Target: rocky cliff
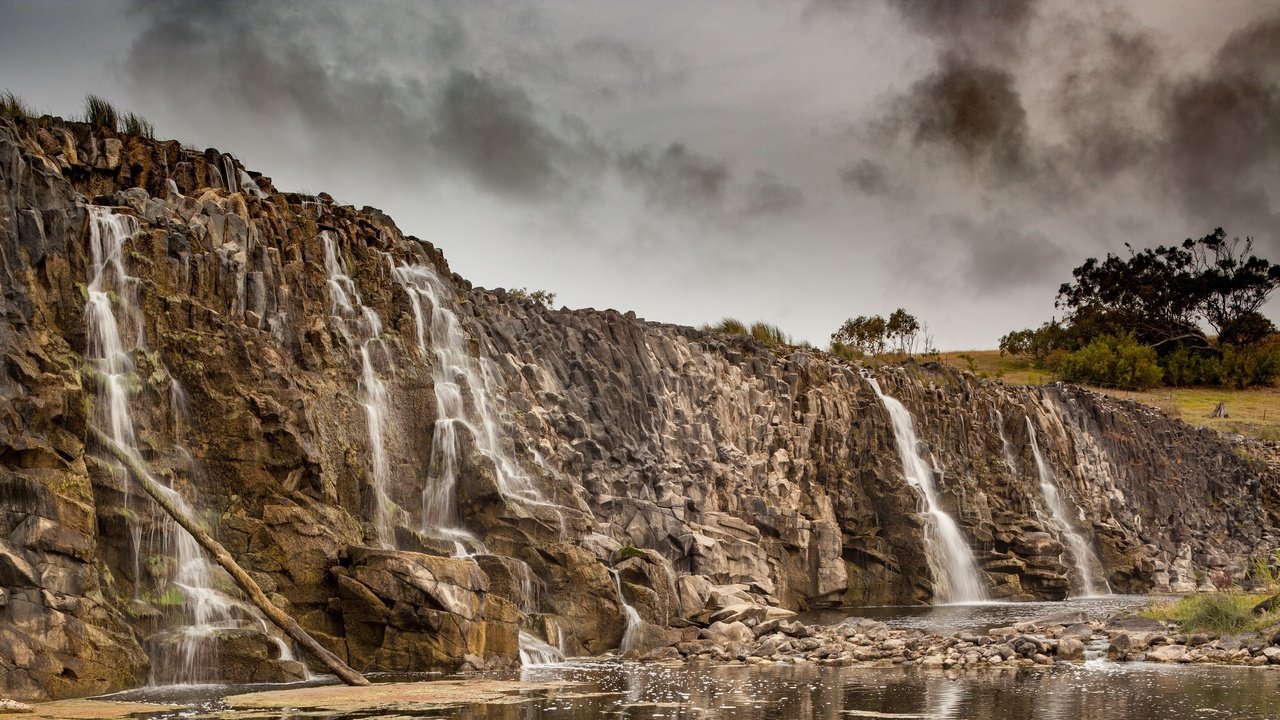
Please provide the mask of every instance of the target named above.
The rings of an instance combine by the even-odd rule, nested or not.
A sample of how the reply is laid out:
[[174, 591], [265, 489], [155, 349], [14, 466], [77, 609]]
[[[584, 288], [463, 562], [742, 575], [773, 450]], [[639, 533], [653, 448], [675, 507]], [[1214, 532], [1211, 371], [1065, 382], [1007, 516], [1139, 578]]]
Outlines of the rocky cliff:
[[[792, 609], [834, 604], [929, 602], [938, 591], [926, 547], [934, 538], [917, 490], [905, 480], [892, 426], [865, 373], [909, 408], [945, 506], [972, 547], [993, 596], [1054, 599], [1079, 590], [1079, 564], [1066, 535], [1076, 532], [1090, 548], [1085, 563], [1115, 591], [1182, 590], [1240, 575], [1247, 559], [1280, 543], [1280, 496], [1269, 448], [1186, 426], [1151, 409], [1066, 386], [1012, 387], [926, 364], [867, 369], [819, 352], [649, 322], [615, 311], [552, 309], [460, 279], [433, 245], [402, 234], [382, 212], [279, 191], [229, 156], [45, 117], [0, 124], [0, 592], [0, 694], [31, 698], [72, 696], [173, 679], [156, 668], [189, 650], [191, 626], [214, 629], [198, 638], [219, 679], [286, 680], [301, 668], [251, 613], [223, 624], [196, 621], [198, 593], [182, 582], [174, 530], [91, 438], [109, 417], [103, 387], [122, 378], [139, 457], [177, 491], [272, 597], [317, 638], [357, 668], [389, 670], [500, 666], [517, 662], [522, 631], [578, 654], [664, 644], [697, 634], [700, 625], [758, 606]], [[105, 223], [129, 230], [120, 243], [117, 291], [101, 291], [121, 323], [132, 306], [126, 375], [103, 374], [86, 310]], [[234, 606], [234, 589], [215, 573], [207, 590]], [[1056, 517], [1046, 501], [1046, 481], [1069, 512]], [[1032, 430], [1045, 468], [1034, 461]]]

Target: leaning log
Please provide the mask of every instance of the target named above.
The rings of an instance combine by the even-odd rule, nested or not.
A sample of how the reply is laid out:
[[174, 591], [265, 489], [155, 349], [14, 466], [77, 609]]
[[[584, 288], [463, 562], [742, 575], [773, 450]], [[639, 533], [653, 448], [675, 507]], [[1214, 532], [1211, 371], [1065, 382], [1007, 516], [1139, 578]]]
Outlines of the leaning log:
[[138, 459], [113, 440], [96, 429], [91, 429], [94, 439], [106, 448], [130, 473], [152, 499], [202, 546], [221, 567], [225, 569], [257, 608], [274, 624], [318, 658], [346, 684], [358, 686], [369, 685], [370, 681], [312, 638], [294, 619], [270, 601], [253, 578], [237, 563], [225, 548], [173, 503]]

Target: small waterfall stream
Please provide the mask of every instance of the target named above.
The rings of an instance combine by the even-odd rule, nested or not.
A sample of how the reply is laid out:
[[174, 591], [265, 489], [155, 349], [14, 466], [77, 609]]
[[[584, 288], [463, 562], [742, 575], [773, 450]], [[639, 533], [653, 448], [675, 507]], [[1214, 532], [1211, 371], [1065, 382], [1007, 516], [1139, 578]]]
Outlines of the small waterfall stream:
[[955, 521], [941, 506], [938, 499], [932, 470], [918, 452], [919, 442], [910, 413], [902, 403], [883, 393], [875, 377], [867, 376], [866, 379], [886, 409], [891, 420], [904, 475], [908, 483], [922, 495], [931, 521], [925, 531], [926, 556], [933, 572], [938, 598], [945, 603], [977, 602], [989, 599], [985, 585], [971, 549]]
[[[139, 450], [130, 404], [137, 376], [132, 354], [143, 347], [142, 313], [136, 302], [137, 279], [126, 274], [122, 254], [124, 243], [137, 231], [137, 223], [131, 216], [112, 213], [108, 207], [89, 206], [92, 263], [85, 312], [89, 331], [88, 358], [100, 386], [94, 420], [125, 453], [131, 454], [141, 467], [146, 465]], [[180, 596], [184, 624], [172, 632], [170, 638], [154, 647], [151, 677], [152, 685], [209, 683], [218, 680], [219, 668], [215, 634], [219, 629], [242, 626], [247, 619], [260, 620], [242, 604], [214, 589], [214, 572], [195, 539], [166, 515], [160, 527], [160, 544], [175, 563], [169, 583]], [[192, 518], [199, 515], [181, 494], [157, 480], [155, 484], [182, 513]], [[139, 556], [142, 550], [141, 532], [134, 532], [134, 552]], [[135, 583], [141, 578], [141, 562], [135, 556]]]
[[385, 435], [390, 412], [387, 389], [374, 368], [371, 352], [374, 347], [382, 347], [382, 320], [373, 309], [365, 306], [337, 246], [337, 240], [329, 230], [320, 234], [324, 245], [324, 258], [331, 298], [331, 314], [339, 331], [347, 341], [356, 347], [361, 364], [361, 381], [362, 403], [366, 413], [371, 459], [371, 486], [373, 490], [373, 524], [382, 545], [386, 548], [394, 547], [394, 505], [389, 496], [390, 471], [385, 448]]
[[1075, 570], [1081, 594], [1086, 597], [1099, 595], [1092, 569], [1095, 564], [1100, 565], [1090, 545], [1080, 533], [1075, 530], [1061, 496], [1054, 483], [1053, 475], [1038, 446], [1037, 435], [1031, 419], [1027, 416], [1026, 421], [1030, 439], [1030, 443], [1038, 473], [1040, 487], [1055, 524], [1061, 527], [1061, 536], [1066, 542]]
[[609, 571], [612, 576], [619, 601], [623, 610], [624, 619], [626, 623], [624, 633], [620, 646], [620, 652], [624, 654], [635, 648], [639, 640], [637, 634], [643, 625], [643, 620], [636, 609], [628, 603], [623, 595], [620, 574], [614, 569], [610, 568]]
[[457, 513], [456, 494], [460, 465], [459, 427], [468, 433], [480, 453], [492, 464], [500, 492], [507, 498], [532, 503], [545, 503], [528, 475], [523, 472], [502, 443], [492, 401], [494, 390], [492, 376], [468, 350], [469, 340], [459, 320], [446, 302], [448, 291], [435, 271], [428, 265], [393, 266], [394, 275], [409, 296], [414, 314], [419, 348], [423, 353], [434, 352], [436, 361], [433, 369], [437, 408], [431, 457], [432, 478], [422, 497], [423, 531], [430, 533], [458, 534], [460, 523]]

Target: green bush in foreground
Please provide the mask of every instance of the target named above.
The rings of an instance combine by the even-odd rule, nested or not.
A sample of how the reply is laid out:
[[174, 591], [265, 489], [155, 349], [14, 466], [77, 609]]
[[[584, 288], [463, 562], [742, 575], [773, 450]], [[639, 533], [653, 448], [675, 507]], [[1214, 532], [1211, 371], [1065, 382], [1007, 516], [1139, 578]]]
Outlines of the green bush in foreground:
[[1218, 635], [1236, 634], [1260, 628], [1275, 622], [1274, 614], [1254, 615], [1253, 608], [1267, 596], [1235, 593], [1207, 593], [1182, 597], [1174, 603], [1149, 608], [1144, 614], [1154, 619], [1177, 622], [1184, 632], [1203, 632]]

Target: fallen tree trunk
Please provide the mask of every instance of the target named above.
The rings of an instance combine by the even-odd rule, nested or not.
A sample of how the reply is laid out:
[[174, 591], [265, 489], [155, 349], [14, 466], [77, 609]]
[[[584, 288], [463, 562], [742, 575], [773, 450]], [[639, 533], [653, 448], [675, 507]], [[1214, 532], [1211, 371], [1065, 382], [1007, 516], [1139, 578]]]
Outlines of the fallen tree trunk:
[[126, 451], [113, 440], [96, 429], [91, 429], [94, 439], [110, 451], [112, 455], [124, 465], [152, 499], [199, 543], [231, 576], [257, 608], [273, 623], [318, 658], [346, 684], [357, 686], [369, 685], [370, 681], [320, 644], [298, 625], [296, 621], [269, 600], [253, 578], [237, 563], [225, 548], [176, 506], [137, 458]]

